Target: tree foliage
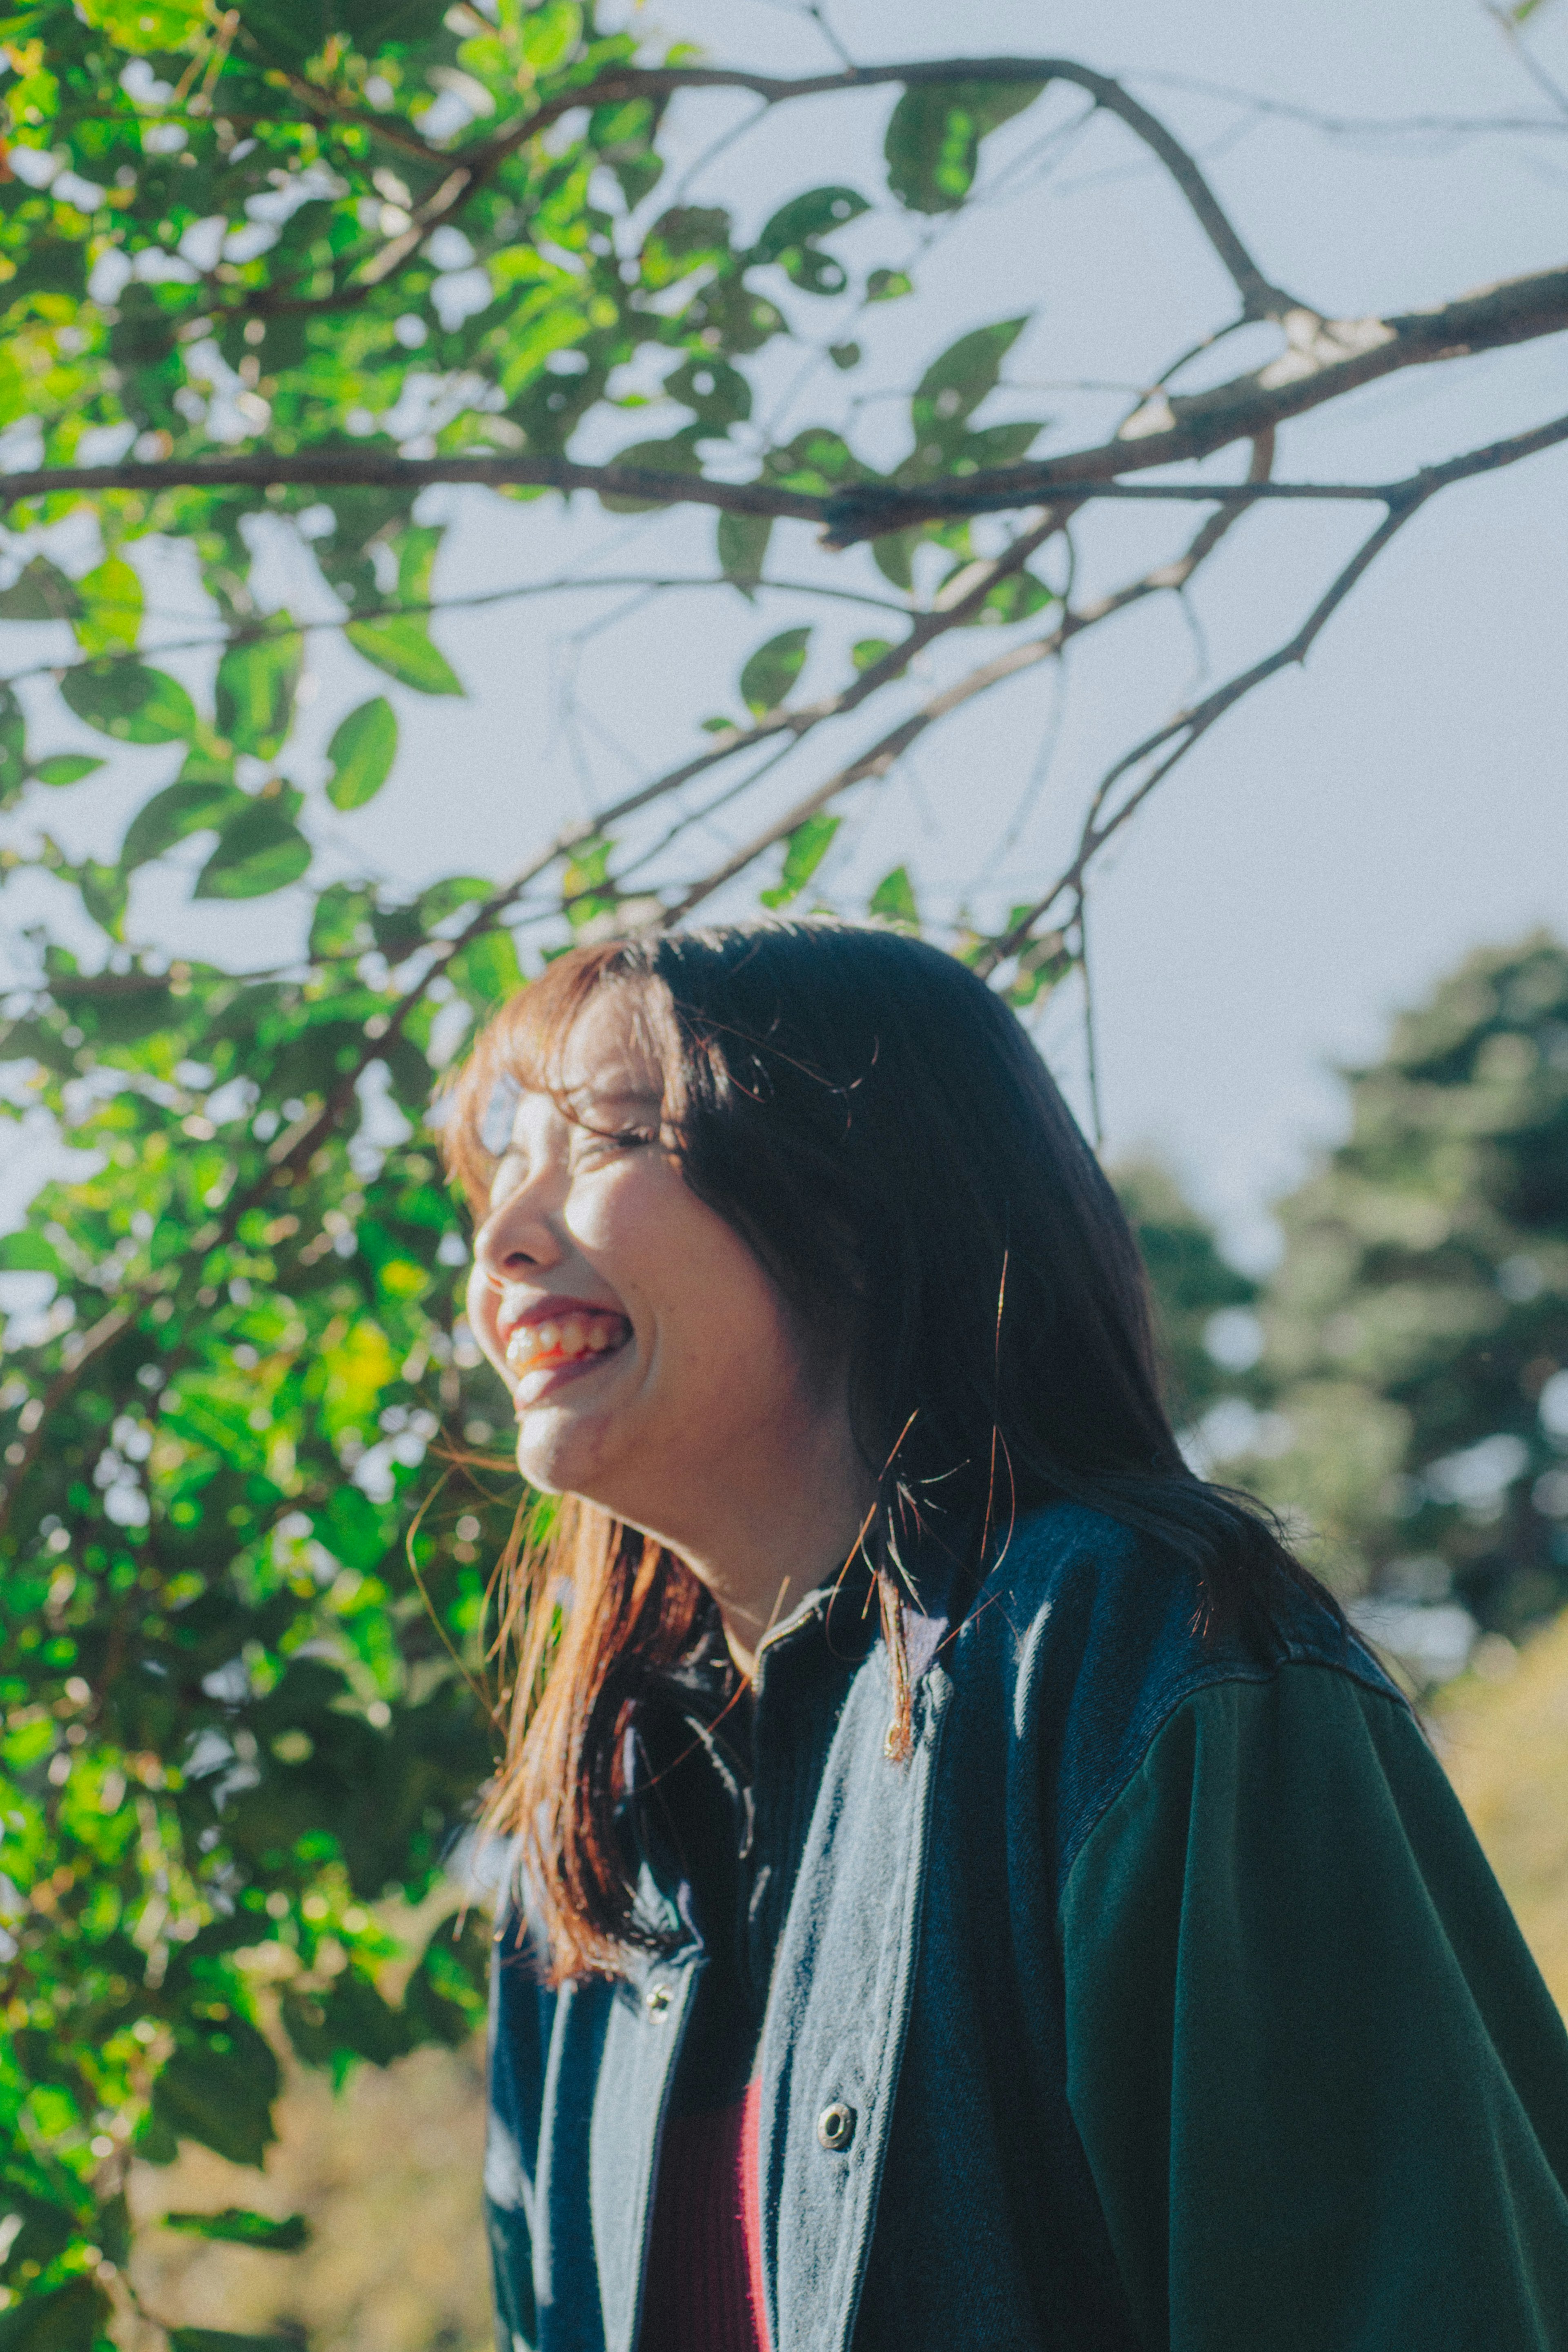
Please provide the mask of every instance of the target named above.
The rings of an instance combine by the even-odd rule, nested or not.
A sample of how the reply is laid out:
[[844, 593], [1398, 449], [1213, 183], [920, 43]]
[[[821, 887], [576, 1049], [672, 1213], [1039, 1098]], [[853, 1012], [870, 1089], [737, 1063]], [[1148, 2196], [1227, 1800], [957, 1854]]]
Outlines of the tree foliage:
[[1240, 1472], [1310, 1517], [1326, 1540], [1328, 1566], [1343, 1586], [1430, 1601], [1453, 1589], [1483, 1625], [1512, 1634], [1568, 1599], [1568, 952], [1541, 934], [1514, 948], [1476, 953], [1398, 1024], [1381, 1063], [1348, 1073], [1351, 1136], [1281, 1207], [1287, 1249], [1265, 1295], [1266, 1371], [1286, 1445]]
[[[479, 2011], [485, 1937], [454, 1903], [418, 1955], [399, 1955], [375, 1906], [433, 1890], [495, 1750], [485, 1679], [486, 1584], [515, 1498], [481, 1456], [504, 1403], [452, 1312], [465, 1245], [425, 1122], [452, 1054], [535, 954], [607, 929], [675, 919], [734, 885], [778, 907], [814, 903], [849, 795], [888, 776], [928, 728], [1145, 598], [1177, 594], [1270, 483], [1276, 427], [1377, 373], [1551, 332], [1568, 321], [1563, 271], [1353, 333], [1270, 282], [1171, 132], [1112, 79], [1070, 59], [928, 61], [779, 81], [645, 49], [574, 0], [37, 1], [0, 15], [7, 130], [0, 197], [0, 479], [9, 517], [0, 640], [22, 648], [0, 693], [0, 871], [12, 905], [57, 909], [22, 943], [0, 1040], [5, 1115], [45, 1124], [71, 1154], [0, 1247], [10, 1321], [0, 1381], [0, 2334], [7, 2352], [82, 2352], [134, 2302], [126, 2171], [191, 2139], [250, 2164], [266, 2156], [281, 2050], [331, 2072], [469, 2033]], [[693, 501], [715, 509], [715, 593], [769, 608], [726, 703], [686, 759], [545, 843], [518, 874], [441, 876], [413, 895], [347, 867], [330, 830], [386, 788], [412, 698], [460, 695], [465, 681], [430, 625], [442, 603], [442, 530], [419, 501], [430, 483], [467, 480], [516, 502], [588, 488], [615, 513]], [[1008, 121], [1054, 108], [1052, 136], [1097, 112], [1155, 156], [1225, 274], [1242, 325], [1271, 324], [1292, 362], [1139, 407], [1101, 445], [1045, 458], [1005, 371], [1023, 319], [984, 321], [923, 361], [893, 450], [873, 460], [853, 404], [865, 319], [915, 293], [914, 261], [872, 230], [961, 212]], [[960, 948], [1024, 1006], [1071, 970], [1089, 864], [1170, 767], [1242, 696], [1305, 651], [1381, 547], [1447, 482], [1529, 456], [1568, 433], [1561, 422], [1369, 494], [1377, 526], [1288, 642], [1133, 749], [1092, 793], [1071, 865]], [[749, 91], [759, 105], [884, 88], [884, 186], [779, 186], [750, 224], [664, 181], [671, 103], [706, 89]], [[1069, 528], [1092, 498], [1141, 494], [1128, 477], [1233, 446], [1249, 478], [1160, 484], [1208, 512], [1191, 541], [1090, 604], [1071, 604]], [[807, 523], [870, 551], [840, 592], [873, 614], [837, 683], [806, 695], [814, 625], [777, 614], [776, 536]], [[319, 784], [298, 755], [308, 622], [261, 587], [258, 525], [283, 531], [366, 672], [333, 723]], [[1206, 1402], [1202, 1329], [1248, 1297], [1152, 1194], [1141, 1213], [1190, 1393]], [[872, 735], [694, 872], [664, 854], [686, 827], [879, 698]], [[269, 909], [267, 953], [232, 970], [149, 940], [138, 910], [157, 877]], [[165, 766], [106, 856], [62, 847], [54, 814], [161, 747]], [[769, 364], [807, 354], [822, 405], [771, 433], [758, 396]], [[234, 2208], [177, 2226], [282, 2252], [299, 2232]], [[984, 655], [930, 691], [911, 665], [968, 629], [988, 631]], [[910, 871], [899, 863], [867, 895], [874, 919], [919, 926]], [[242, 2352], [250, 2339], [174, 2326], [174, 2352]], [[199, 638], [181, 635], [168, 563], [202, 602]]]

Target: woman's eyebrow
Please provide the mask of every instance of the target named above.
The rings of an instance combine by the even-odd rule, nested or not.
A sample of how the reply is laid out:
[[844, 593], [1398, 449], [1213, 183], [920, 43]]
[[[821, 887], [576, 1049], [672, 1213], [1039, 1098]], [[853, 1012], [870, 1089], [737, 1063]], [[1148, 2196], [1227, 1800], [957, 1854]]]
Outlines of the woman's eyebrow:
[[633, 1085], [605, 1087], [584, 1087], [574, 1090], [568, 1098], [572, 1116], [580, 1118], [588, 1112], [599, 1113], [628, 1111], [659, 1114], [662, 1109], [662, 1096], [659, 1092]]

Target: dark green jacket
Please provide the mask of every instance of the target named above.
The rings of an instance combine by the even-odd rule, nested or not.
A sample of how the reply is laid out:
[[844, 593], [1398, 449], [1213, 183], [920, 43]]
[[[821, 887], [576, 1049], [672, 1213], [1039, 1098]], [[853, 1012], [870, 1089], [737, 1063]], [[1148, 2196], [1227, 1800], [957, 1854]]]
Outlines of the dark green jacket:
[[[1568, 2038], [1452, 1793], [1410, 1712], [1366, 1654], [1312, 1601], [1291, 1602], [1276, 1661], [1198, 1632], [1199, 1598], [1184, 1566], [1093, 1514], [1063, 1506], [1024, 1521], [956, 1638], [917, 1619], [915, 1754], [888, 1760], [889, 1674], [880, 1642], [839, 1626], [820, 1594], [766, 1648], [758, 1696], [758, 1757], [794, 1727], [810, 1795], [763, 2029], [761, 2179], [772, 2352], [1568, 2352]], [[502, 2352], [632, 2352], [660, 2135], [683, 2033], [709, 1957], [679, 1867], [645, 1870], [643, 1897], [679, 1938], [670, 1957], [549, 1993], [510, 1921], [497, 1948], [488, 2184]]]

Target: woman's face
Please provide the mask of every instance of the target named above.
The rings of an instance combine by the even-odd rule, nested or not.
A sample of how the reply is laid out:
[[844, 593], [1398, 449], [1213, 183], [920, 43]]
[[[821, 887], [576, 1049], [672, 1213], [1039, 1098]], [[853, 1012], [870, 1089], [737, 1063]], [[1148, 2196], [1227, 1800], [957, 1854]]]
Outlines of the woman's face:
[[677, 1548], [706, 1540], [704, 1517], [747, 1487], [750, 1474], [810, 1437], [824, 1413], [779, 1289], [738, 1234], [689, 1190], [661, 1131], [660, 1076], [639, 1043], [628, 991], [603, 985], [577, 1020], [564, 1055], [561, 1092], [575, 1118], [545, 1093], [523, 1093], [475, 1247], [467, 1311], [476, 1338], [511, 1391], [518, 1420], [517, 1464], [536, 1488], [579, 1495]]

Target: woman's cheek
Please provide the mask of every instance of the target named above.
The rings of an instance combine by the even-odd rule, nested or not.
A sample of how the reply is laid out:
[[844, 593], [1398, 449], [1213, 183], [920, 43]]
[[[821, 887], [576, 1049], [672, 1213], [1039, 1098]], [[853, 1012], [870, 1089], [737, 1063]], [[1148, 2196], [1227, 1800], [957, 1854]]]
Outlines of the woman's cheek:
[[476, 1264], [471, 1269], [465, 1287], [465, 1307], [466, 1318], [477, 1342], [493, 1361], [499, 1362], [499, 1350], [494, 1318], [496, 1300], [493, 1290]]

